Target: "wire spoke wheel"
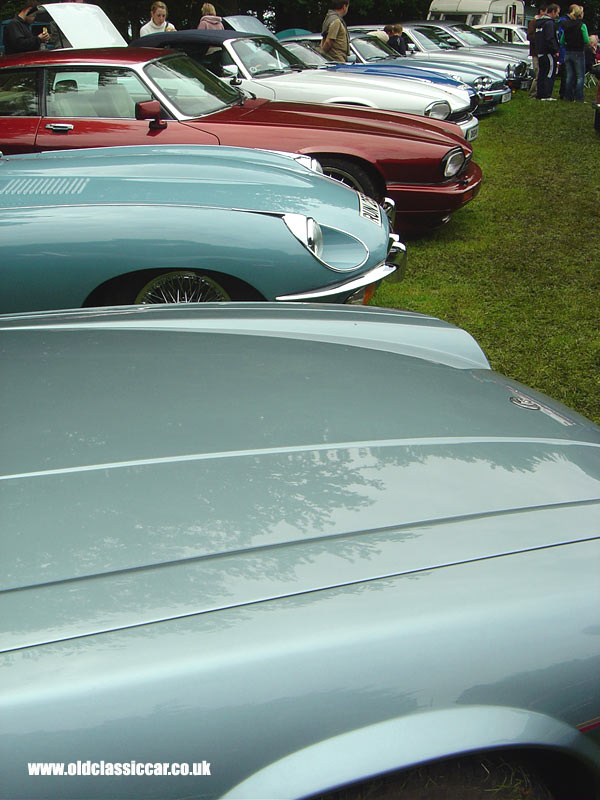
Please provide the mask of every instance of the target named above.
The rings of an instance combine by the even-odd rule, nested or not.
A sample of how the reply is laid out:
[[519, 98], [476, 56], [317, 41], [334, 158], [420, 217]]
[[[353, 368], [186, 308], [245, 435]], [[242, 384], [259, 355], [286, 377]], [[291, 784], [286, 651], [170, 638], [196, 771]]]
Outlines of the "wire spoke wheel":
[[187, 303], [229, 301], [231, 298], [221, 285], [208, 276], [192, 271], [174, 271], [162, 274], [149, 281], [136, 295], [134, 302], [138, 304]]
[[319, 158], [324, 174], [346, 185], [355, 190], [377, 199], [377, 195], [376, 188], [369, 174], [360, 165], [355, 163], [348, 159], [337, 158], [328, 156]]
[[362, 191], [362, 184], [351, 174], [349, 172], [342, 169], [329, 167], [329, 168], [324, 169], [324, 173], [328, 176], [358, 191]]

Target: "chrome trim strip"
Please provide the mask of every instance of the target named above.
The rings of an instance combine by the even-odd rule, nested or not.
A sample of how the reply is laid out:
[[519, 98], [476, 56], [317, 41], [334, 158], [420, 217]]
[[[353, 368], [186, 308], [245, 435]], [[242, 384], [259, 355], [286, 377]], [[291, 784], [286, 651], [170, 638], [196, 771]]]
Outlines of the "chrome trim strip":
[[281, 301], [308, 301], [320, 299], [331, 296], [335, 296], [344, 293], [350, 293], [370, 284], [381, 280], [393, 274], [397, 268], [395, 264], [382, 263], [371, 270], [348, 281], [319, 289], [311, 290], [307, 292], [278, 296], [274, 300]]

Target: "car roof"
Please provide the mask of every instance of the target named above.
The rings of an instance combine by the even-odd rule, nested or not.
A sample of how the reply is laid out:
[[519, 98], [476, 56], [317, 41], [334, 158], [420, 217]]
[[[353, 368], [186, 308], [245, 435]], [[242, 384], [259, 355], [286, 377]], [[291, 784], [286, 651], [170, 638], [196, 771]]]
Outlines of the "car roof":
[[5, 68], [20, 66], [51, 66], [55, 63], [74, 65], [95, 64], [108, 64], [120, 66], [129, 66], [135, 64], [143, 64], [155, 59], [165, 57], [165, 50], [157, 48], [137, 48], [113, 47], [111, 48], [85, 49], [68, 49], [28, 52], [4, 56], [0, 62], [0, 67]]
[[228, 39], [251, 38], [266, 38], [261, 35], [230, 30], [206, 30], [188, 29], [176, 31], [155, 33], [144, 36], [133, 40], [130, 45], [132, 47], [143, 47], [162, 46], [172, 41], [175, 48], [184, 44], [195, 44], [212, 45], [221, 44]]

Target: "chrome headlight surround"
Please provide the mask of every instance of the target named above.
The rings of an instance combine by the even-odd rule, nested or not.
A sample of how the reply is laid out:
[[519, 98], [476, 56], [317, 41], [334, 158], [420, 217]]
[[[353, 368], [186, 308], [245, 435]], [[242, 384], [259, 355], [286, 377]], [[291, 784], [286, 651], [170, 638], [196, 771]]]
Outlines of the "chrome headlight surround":
[[459, 146], [448, 151], [442, 160], [442, 167], [444, 178], [450, 178], [456, 176], [463, 169], [466, 162], [466, 158], [464, 152]]
[[326, 225], [322, 227], [316, 220], [302, 214], [284, 213], [273, 215], [279, 217], [284, 223], [289, 231], [311, 254], [322, 265], [335, 272], [345, 273], [362, 268], [367, 262], [370, 254], [370, 250], [367, 244], [361, 239], [347, 231]]
[[437, 101], [430, 104], [425, 110], [425, 116], [435, 119], [445, 120], [450, 115], [451, 111], [449, 103], [445, 101]]
[[514, 77], [516, 69], [516, 65], [512, 63], [511, 63], [507, 65], [506, 72], [508, 78], [510, 79]]
[[515, 65], [515, 69], [514, 74], [518, 77], [523, 77], [527, 76], [529, 70], [529, 66], [527, 62], [522, 61]]
[[284, 222], [292, 234], [318, 259], [322, 261], [323, 249], [323, 236], [321, 228], [318, 222], [311, 217], [307, 217], [300, 214], [284, 214], [282, 218]]
[[489, 90], [492, 84], [492, 79], [488, 76], [478, 76], [473, 82], [473, 87], [478, 91]]

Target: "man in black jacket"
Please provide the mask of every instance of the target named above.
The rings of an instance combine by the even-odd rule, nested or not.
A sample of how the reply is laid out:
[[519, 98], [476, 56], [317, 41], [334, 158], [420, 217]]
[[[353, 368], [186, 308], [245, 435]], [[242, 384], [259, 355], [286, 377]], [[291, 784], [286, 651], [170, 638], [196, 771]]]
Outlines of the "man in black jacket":
[[30, 3], [24, 6], [6, 26], [4, 32], [4, 38], [5, 54], [11, 54], [39, 50], [42, 45], [48, 42], [50, 37], [47, 31], [41, 33], [36, 36], [32, 33], [30, 25], [34, 22], [37, 11], [37, 5]]
[[550, 3], [545, 12], [536, 22], [534, 44], [538, 56], [539, 68], [537, 91], [537, 100], [553, 100], [552, 95], [557, 66], [559, 47], [556, 31], [555, 21], [561, 12], [558, 4]]

